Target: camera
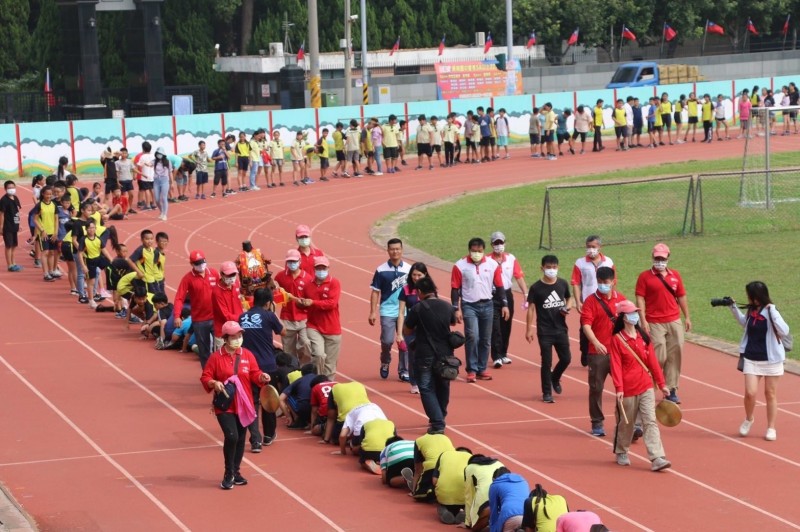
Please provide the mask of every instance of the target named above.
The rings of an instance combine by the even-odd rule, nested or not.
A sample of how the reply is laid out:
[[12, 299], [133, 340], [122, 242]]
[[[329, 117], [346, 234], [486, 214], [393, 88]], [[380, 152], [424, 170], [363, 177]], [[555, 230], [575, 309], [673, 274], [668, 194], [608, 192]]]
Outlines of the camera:
[[726, 296], [722, 298], [713, 298], [710, 302], [712, 307], [730, 306], [734, 303], [732, 297]]

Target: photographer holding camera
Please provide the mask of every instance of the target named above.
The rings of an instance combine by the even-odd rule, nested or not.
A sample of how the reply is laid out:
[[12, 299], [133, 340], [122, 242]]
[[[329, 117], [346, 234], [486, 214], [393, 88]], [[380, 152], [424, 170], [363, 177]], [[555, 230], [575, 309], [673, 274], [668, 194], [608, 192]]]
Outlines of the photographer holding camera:
[[745, 389], [744, 404], [746, 416], [739, 429], [739, 434], [743, 437], [748, 435], [754, 421], [754, 411], [759, 382], [763, 376], [765, 380], [765, 395], [767, 415], [767, 428], [765, 439], [773, 442], [777, 437], [775, 426], [777, 411], [777, 393], [778, 379], [784, 372], [785, 349], [781, 339], [786, 338], [788, 343], [789, 328], [770, 298], [767, 286], [763, 282], [753, 281], [745, 286], [748, 303], [740, 309], [732, 298], [727, 297], [722, 300], [712, 300], [712, 305], [718, 306], [722, 303], [728, 305], [733, 315], [745, 330], [740, 345], [740, 370], [745, 374]]

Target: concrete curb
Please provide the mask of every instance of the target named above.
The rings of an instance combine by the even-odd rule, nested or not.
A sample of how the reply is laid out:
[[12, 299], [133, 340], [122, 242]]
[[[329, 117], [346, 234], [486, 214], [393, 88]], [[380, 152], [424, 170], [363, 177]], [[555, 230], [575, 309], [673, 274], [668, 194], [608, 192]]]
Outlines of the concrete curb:
[[39, 529], [33, 518], [26, 512], [22, 508], [12, 496], [6, 486], [0, 483], [0, 531], [7, 532], [35, 531]]

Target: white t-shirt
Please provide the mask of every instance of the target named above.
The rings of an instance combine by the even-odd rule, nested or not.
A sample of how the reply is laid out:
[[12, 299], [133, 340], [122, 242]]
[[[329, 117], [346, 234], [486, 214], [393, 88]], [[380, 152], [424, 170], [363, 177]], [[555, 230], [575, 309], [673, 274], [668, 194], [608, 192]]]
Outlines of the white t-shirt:
[[343, 429], [349, 429], [354, 436], [360, 436], [363, 425], [368, 422], [377, 419], [387, 419], [381, 408], [376, 403], [368, 403], [354, 408], [347, 414], [343, 423]]
[[584, 108], [583, 113], [576, 113], [575, 118], [574, 125], [575, 131], [581, 133], [585, 133], [589, 132], [591, 127], [592, 121], [592, 117], [591, 112]]
[[140, 157], [138, 162], [140, 169], [142, 175], [141, 180], [147, 182], [154, 182], [154, 166], [155, 158], [152, 153], [143, 153]]
[[632, 126], [633, 124], [633, 113], [632, 106], [626, 102], [623, 107], [625, 111], [626, 119], [626, 125], [628, 126]]

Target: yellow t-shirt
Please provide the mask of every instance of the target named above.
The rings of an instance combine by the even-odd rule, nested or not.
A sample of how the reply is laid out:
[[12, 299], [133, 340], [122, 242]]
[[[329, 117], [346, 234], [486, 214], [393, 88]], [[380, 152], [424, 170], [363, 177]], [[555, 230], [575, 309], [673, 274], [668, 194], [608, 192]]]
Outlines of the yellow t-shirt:
[[458, 132], [458, 128], [453, 124], [448, 124], [444, 130], [444, 142], [449, 143], [455, 143], [457, 136]]
[[133, 283], [137, 276], [136, 272], [131, 272], [121, 277], [117, 284], [116, 291], [120, 296], [122, 296], [132, 292], [133, 290]]
[[613, 112], [614, 123], [616, 127], [625, 127], [627, 123], [626, 120], [626, 114], [624, 108], [615, 108]]
[[353, 408], [370, 402], [364, 385], [358, 382], [351, 382], [347, 383], [339, 383], [331, 390], [337, 407], [337, 420], [342, 423], [346, 416]]
[[80, 209], [80, 194], [77, 188], [73, 187], [69, 187], [66, 189], [70, 196], [71, 204], [75, 209], [78, 213]]
[[[455, 449], [451, 440], [446, 435], [440, 434], [426, 434], [416, 439], [415, 444], [424, 458], [423, 465], [423, 472], [431, 470], [434, 468], [439, 457], [444, 451], [450, 451]], [[462, 492], [463, 490], [463, 473], [462, 475]]]
[[336, 130], [332, 134], [334, 142], [334, 147], [335, 151], [344, 151], [344, 136], [342, 131]]
[[678, 101], [676, 101], [674, 108], [676, 113], [681, 113], [683, 110], [683, 105], [680, 100]]
[[710, 101], [702, 103], [702, 121], [712, 121], [713, 107]]
[[370, 452], [380, 452], [385, 448], [387, 440], [395, 435], [395, 426], [393, 422], [385, 419], [375, 419], [363, 424], [362, 431], [363, 438], [361, 444], [362, 450]]
[[381, 126], [383, 133], [383, 146], [386, 148], [394, 148], [398, 147], [398, 141], [399, 125], [392, 126], [388, 124], [383, 124], [385, 125]]
[[293, 161], [300, 161], [304, 160], [305, 156], [306, 141], [302, 140], [297, 140], [292, 144], [291, 151], [291, 156]]
[[661, 113], [657, 112], [655, 113], [654, 122], [654, 127], [662, 127], [663, 125], [663, 121]]
[[269, 147], [268, 147], [271, 159], [274, 161], [283, 160], [285, 156], [284, 151], [284, 143], [280, 140], [274, 140], [269, 143]]
[[39, 207], [39, 217], [43, 230], [46, 235], [55, 235], [57, 227], [56, 206], [54, 202], [51, 201], [50, 203], [40, 202]]
[[504, 467], [503, 463], [498, 460], [490, 464], [481, 464], [475, 463], [467, 465], [464, 472], [465, 482], [465, 500], [466, 524], [473, 525], [479, 520], [479, 511], [483, 505], [489, 501], [489, 489], [493, 479], [494, 471], [501, 467]]
[[672, 112], [672, 105], [670, 101], [664, 102], [662, 101], [660, 104], [660, 110], [661, 114], [671, 114]]
[[545, 116], [545, 131], [547, 132], [551, 131], [555, 131], [557, 127], [557, 116], [555, 112], [551, 110]]
[[595, 127], [604, 127], [603, 111], [603, 107], [596, 106], [594, 109], [594, 123]]
[[697, 100], [689, 100], [687, 103], [689, 117], [697, 117], [698, 115], [698, 104]]
[[260, 153], [261, 149], [259, 143], [254, 140], [249, 140], [249, 154], [251, 161], [260, 161], [261, 157]]
[[437, 503], [443, 505], [465, 505], [465, 478], [464, 474], [467, 463], [472, 455], [464, 451], [449, 450], [442, 453], [438, 460], [438, 466], [439, 476], [434, 490]]
[[287, 380], [289, 384], [291, 384], [298, 379], [302, 377], [302, 373], [300, 370], [296, 370], [287, 374]]
[[322, 158], [328, 158], [329, 156], [329, 146], [327, 138], [323, 138], [320, 143], [320, 150], [319, 157]]
[[87, 259], [95, 259], [100, 257], [101, 253], [102, 245], [102, 240], [98, 237], [96, 235], [94, 239], [87, 237], [84, 240], [84, 253]]
[[163, 281], [165, 276], [164, 277], [165, 268], [166, 256], [163, 251], [159, 250], [159, 259], [157, 267], [154, 269], [153, 274], [154, 280], [157, 282]]
[[245, 157], [249, 158], [250, 154], [250, 147], [248, 142], [240, 142], [242, 141], [236, 143], [236, 153], [237, 157]]
[[416, 139], [418, 144], [430, 144], [432, 141], [432, 137], [433, 129], [431, 125], [427, 123], [419, 127], [417, 132]]

